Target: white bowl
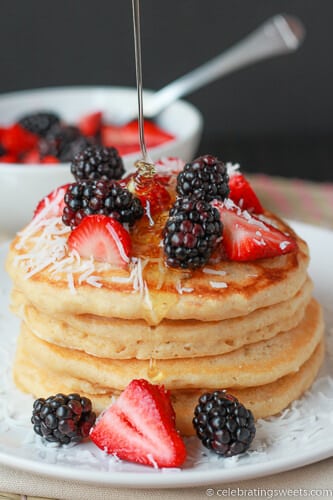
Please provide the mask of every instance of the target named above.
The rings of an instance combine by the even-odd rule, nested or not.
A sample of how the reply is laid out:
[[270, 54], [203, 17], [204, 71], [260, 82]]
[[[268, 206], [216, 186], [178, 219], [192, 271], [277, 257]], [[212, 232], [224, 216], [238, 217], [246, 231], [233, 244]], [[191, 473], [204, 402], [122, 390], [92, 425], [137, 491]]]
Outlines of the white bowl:
[[[121, 87], [81, 87], [67, 87], [49, 88], [15, 92], [0, 95], [0, 125], [9, 125], [14, 122], [25, 113], [34, 112], [45, 109], [57, 112], [67, 123], [74, 123], [85, 114], [96, 111], [102, 111], [106, 121], [112, 123], [112, 116], [127, 103], [132, 103], [135, 107], [137, 98], [136, 89]], [[0, 162], [0, 234], [11, 236], [29, 222], [37, 202], [56, 187], [74, 180], [70, 172], [69, 163], [40, 165], [41, 164], [8, 164]], [[166, 156], [177, 156], [185, 160], [191, 160], [198, 147], [201, 136], [203, 123], [201, 114], [194, 106], [184, 101], [178, 100], [158, 116], [157, 122], [163, 129], [175, 136], [175, 140], [149, 150], [150, 155], [153, 160]], [[135, 153], [122, 156], [127, 171], [133, 170], [134, 163], [140, 156]], [[144, 102], [149, 100], [151, 92], [146, 91], [144, 95]]]

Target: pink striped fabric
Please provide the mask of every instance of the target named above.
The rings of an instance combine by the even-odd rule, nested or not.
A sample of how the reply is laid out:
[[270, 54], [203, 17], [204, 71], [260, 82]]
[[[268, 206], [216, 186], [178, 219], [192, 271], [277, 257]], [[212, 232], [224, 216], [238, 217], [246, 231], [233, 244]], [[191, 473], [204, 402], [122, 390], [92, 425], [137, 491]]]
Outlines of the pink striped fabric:
[[309, 223], [333, 228], [333, 183], [319, 183], [301, 180], [302, 179], [289, 179], [277, 177], [273, 177], [261, 174], [247, 175], [261, 202], [266, 208], [284, 217]]

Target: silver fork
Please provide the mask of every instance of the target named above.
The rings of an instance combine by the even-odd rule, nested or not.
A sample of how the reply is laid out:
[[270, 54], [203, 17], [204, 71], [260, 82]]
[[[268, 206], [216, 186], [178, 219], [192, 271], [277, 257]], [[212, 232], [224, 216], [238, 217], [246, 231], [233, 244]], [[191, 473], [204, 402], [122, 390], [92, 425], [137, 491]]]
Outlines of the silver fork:
[[[207, 84], [217, 79], [258, 61], [271, 57], [288, 53], [297, 50], [305, 36], [305, 29], [301, 21], [294, 16], [279, 14], [269, 19], [243, 39], [214, 58], [167, 85], [152, 95], [145, 97], [144, 114], [145, 118], [153, 118], [173, 102], [179, 98], [189, 94]], [[130, 108], [123, 108], [117, 115], [112, 117], [112, 123], [116, 125], [122, 125], [131, 121], [137, 117], [137, 105]]]

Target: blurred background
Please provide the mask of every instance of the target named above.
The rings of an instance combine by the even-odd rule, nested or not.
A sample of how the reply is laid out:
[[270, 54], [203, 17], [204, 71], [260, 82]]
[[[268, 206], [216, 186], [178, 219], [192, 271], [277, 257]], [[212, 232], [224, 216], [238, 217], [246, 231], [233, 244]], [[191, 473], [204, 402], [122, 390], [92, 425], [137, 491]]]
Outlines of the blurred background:
[[[306, 26], [307, 34], [305, 42], [297, 52], [259, 63], [215, 82], [186, 98], [201, 110], [205, 121], [204, 133], [198, 153], [212, 153], [227, 161], [240, 162], [245, 171], [324, 181], [333, 180], [333, 106], [332, 102], [333, 76], [332, 54], [333, 44], [332, 26], [333, 14], [333, 0], [208, 0], [141, 0], [144, 87], [156, 90], [223, 51], [255, 28], [268, 17], [283, 12], [298, 16]], [[39, 87], [66, 85], [135, 85], [135, 78], [131, 0], [58, 0], [54, 2], [42, 0], [2, 0], [0, 24], [1, 69], [0, 92]]]

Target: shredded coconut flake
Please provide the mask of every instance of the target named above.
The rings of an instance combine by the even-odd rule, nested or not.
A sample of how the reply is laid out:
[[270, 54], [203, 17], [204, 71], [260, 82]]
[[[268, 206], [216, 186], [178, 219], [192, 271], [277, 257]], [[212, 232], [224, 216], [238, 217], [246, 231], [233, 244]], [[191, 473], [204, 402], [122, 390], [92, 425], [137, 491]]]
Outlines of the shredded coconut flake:
[[282, 251], [286, 249], [290, 244], [290, 242], [288, 241], [284, 241], [279, 244], [281, 245], [279, 245]]
[[210, 268], [206, 268], [205, 266], [202, 270], [205, 274], [209, 274], [213, 275], [224, 276], [227, 274], [226, 271], [222, 270], [217, 270]]
[[240, 168], [240, 164], [238, 163], [233, 164], [232, 162], [227, 162], [226, 165], [228, 176], [230, 177], [238, 172]]
[[209, 283], [212, 288], [220, 289], [227, 288], [228, 286], [228, 284], [224, 282], [222, 282], [210, 281]]
[[180, 279], [176, 284], [176, 289], [178, 293], [182, 295], [184, 293], [191, 293], [195, 290], [193, 288], [189, 287], [183, 287]]

